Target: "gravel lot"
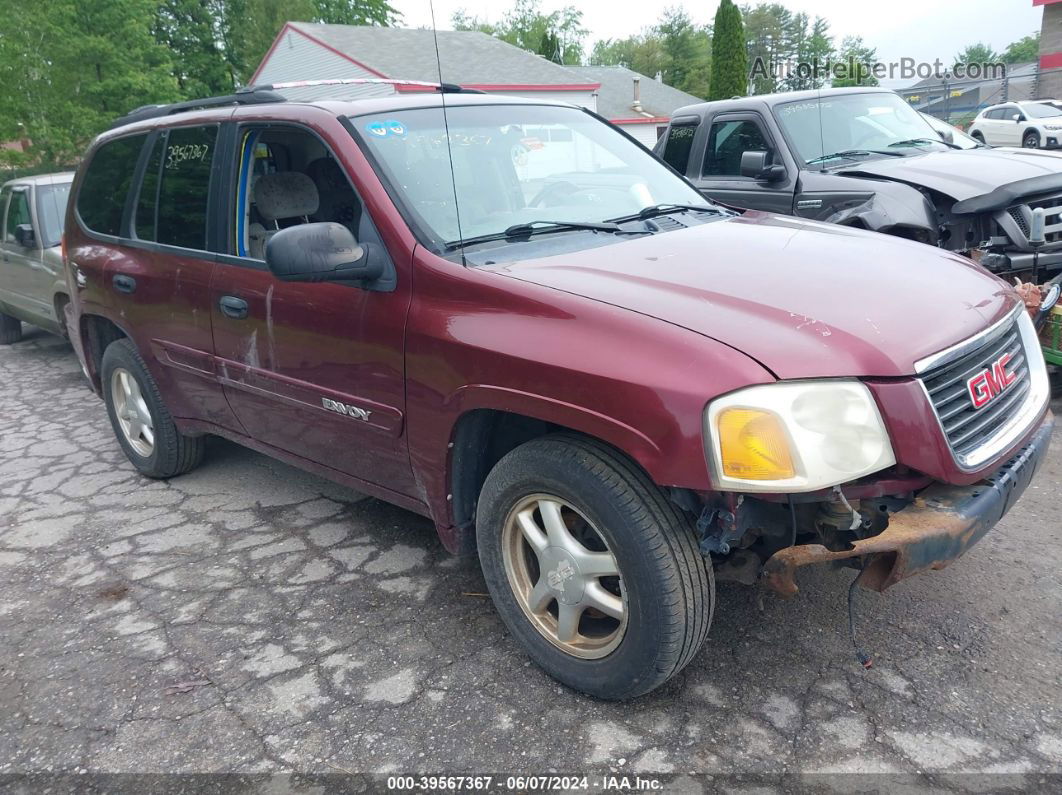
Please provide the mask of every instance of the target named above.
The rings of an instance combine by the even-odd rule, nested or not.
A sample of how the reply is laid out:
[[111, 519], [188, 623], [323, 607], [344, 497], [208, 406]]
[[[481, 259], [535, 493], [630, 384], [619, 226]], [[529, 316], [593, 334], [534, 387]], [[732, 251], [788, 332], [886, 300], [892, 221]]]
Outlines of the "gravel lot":
[[845, 632], [848, 571], [805, 570], [798, 598], [787, 602], [737, 585], [720, 585], [715, 623], [702, 654], [671, 685], [632, 704], [599, 703], [565, 690], [528, 663], [492, 611], [476, 561], [448, 557], [428, 521], [218, 440], [201, 469], [167, 483], [144, 480], [127, 464], [114, 440], [102, 404], [87, 390], [69, 345], [27, 327], [27, 339], [0, 352], [0, 774], [51, 770], [125, 772], [583, 772], [756, 774], [768, 792], [799, 773], [907, 773], [923, 784], [1037, 788], [1059, 783], [1062, 764], [1062, 428], [1042, 472], [1015, 510], [971, 553], [947, 570], [902, 583], [886, 595], [858, 592], [860, 638], [877, 662], [870, 672], [858, 667]]

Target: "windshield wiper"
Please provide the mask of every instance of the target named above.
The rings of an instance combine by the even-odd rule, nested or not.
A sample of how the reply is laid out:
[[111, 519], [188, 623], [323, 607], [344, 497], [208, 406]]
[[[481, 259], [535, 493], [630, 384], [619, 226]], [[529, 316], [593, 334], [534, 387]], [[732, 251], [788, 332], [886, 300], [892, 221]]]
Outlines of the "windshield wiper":
[[728, 212], [720, 207], [705, 205], [694, 205], [663, 203], [645, 207], [638, 212], [630, 215], [609, 219], [608, 222], [619, 223], [641, 220], [646, 220], [663, 215], [679, 212], [706, 212], [716, 214], [724, 214]]
[[954, 149], [961, 149], [962, 147], [957, 144], [947, 141], [941, 138], [935, 139], [928, 137], [918, 137], [894, 142], [889, 144], [890, 147], [899, 147], [914, 146], [921, 143], [939, 143]]
[[833, 159], [843, 158], [866, 157], [875, 154], [898, 157], [904, 157], [903, 153], [893, 151], [883, 150], [855, 149], [851, 150], [845, 150], [825, 155], [806, 161], [807, 166]]
[[616, 223], [602, 222], [578, 222], [538, 220], [513, 225], [500, 232], [471, 237], [445, 243], [446, 250], [450, 251], [479, 243], [527, 237], [531, 235], [571, 230], [585, 230], [615, 233], [621, 231]]

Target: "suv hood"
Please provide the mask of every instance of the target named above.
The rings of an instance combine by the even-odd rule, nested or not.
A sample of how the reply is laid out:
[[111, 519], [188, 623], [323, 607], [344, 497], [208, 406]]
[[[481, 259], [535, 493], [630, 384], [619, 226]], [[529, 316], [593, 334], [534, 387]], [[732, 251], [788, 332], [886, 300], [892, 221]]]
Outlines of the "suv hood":
[[780, 378], [864, 376], [893, 377], [913, 374], [916, 361], [977, 333], [1006, 314], [1015, 305], [1015, 294], [1007, 285], [964, 258], [931, 247], [883, 235], [789, 217], [751, 212], [736, 218], [546, 258], [488, 266], [484, 269], [631, 310], [705, 335], [749, 355]]
[[989, 193], [1003, 185], [1028, 179], [1053, 175], [1058, 177], [1058, 189], [1062, 189], [1062, 159], [1051, 153], [1030, 149], [984, 149], [934, 151], [902, 158], [888, 157], [863, 162], [838, 169], [835, 173], [849, 176], [883, 178], [933, 190], [960, 201]]

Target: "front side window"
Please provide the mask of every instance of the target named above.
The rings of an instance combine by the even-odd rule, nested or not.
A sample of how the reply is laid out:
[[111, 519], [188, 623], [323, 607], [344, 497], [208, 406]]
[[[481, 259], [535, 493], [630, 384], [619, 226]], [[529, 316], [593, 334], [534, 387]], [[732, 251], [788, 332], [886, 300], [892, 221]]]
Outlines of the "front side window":
[[825, 96], [821, 99], [783, 103], [774, 108], [775, 115], [799, 156], [807, 162], [854, 151], [861, 151], [871, 154], [876, 150], [893, 151], [903, 155], [902, 149], [913, 145], [946, 147], [923, 117], [896, 94], [871, 92]]
[[374, 227], [343, 168], [323, 141], [307, 130], [297, 126], [278, 125], [267, 128], [244, 128], [239, 137], [233, 249], [238, 256], [264, 261], [266, 245], [278, 231], [300, 224], [330, 222], [342, 224], [360, 241], [378, 241]]
[[28, 190], [14, 190], [9, 204], [4, 237], [5, 241], [12, 241], [16, 240], [15, 231], [18, 226], [32, 223], [28, 198]]
[[537, 222], [586, 223], [624, 216], [657, 204], [706, 205], [702, 196], [638, 144], [580, 109], [543, 105], [446, 106], [446, 119], [437, 107], [394, 112], [383, 118], [365, 116], [352, 118], [355, 133], [376, 162], [417, 230], [440, 250], [460, 240], [500, 233], [513, 226]]
[[686, 174], [697, 126], [692, 124], [672, 125], [664, 146], [662, 159], [681, 174]]
[[158, 243], [198, 250], [206, 250], [207, 211], [213, 160], [218, 130], [217, 126], [203, 127], [175, 128], [169, 131], [161, 158], [162, 162], [158, 188], [156, 232], [155, 238]]
[[147, 136], [142, 134], [112, 140], [102, 145], [95, 153], [84, 176], [77, 200], [77, 212], [88, 229], [98, 233], [117, 236], [122, 235], [121, 223], [127, 194], [129, 190], [140, 153]]
[[703, 172], [705, 176], [723, 177], [740, 176], [742, 154], [747, 151], [768, 151], [769, 147], [758, 124], [751, 120], [730, 120], [713, 123], [710, 130], [705, 156]]

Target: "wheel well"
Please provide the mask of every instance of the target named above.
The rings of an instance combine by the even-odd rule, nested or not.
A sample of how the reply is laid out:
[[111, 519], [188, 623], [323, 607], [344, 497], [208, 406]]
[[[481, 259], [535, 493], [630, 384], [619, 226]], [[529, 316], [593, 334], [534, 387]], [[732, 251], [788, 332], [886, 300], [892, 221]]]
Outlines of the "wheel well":
[[1039, 141], [1041, 137], [1040, 131], [1035, 128], [1026, 128], [1022, 134], [1022, 139], [1028, 137], [1030, 133], [1035, 135]]
[[977, 130], [975, 129], [970, 132], [971, 137], [975, 138], [982, 141], [985, 139], [981, 130]]
[[881, 231], [891, 235], [916, 242], [927, 244], [931, 244], [931, 234], [927, 229], [911, 226], [897, 225]]
[[65, 339], [68, 335], [68, 330], [66, 325], [65, 308], [70, 302], [69, 296], [64, 293], [57, 292], [53, 298], [53, 309], [55, 313], [61, 333]]
[[110, 344], [127, 336], [120, 328], [111, 321], [103, 317], [94, 315], [82, 316], [81, 323], [81, 332], [84, 345], [84, 353], [90, 374], [91, 381], [98, 392], [102, 389], [100, 375], [103, 353]]

